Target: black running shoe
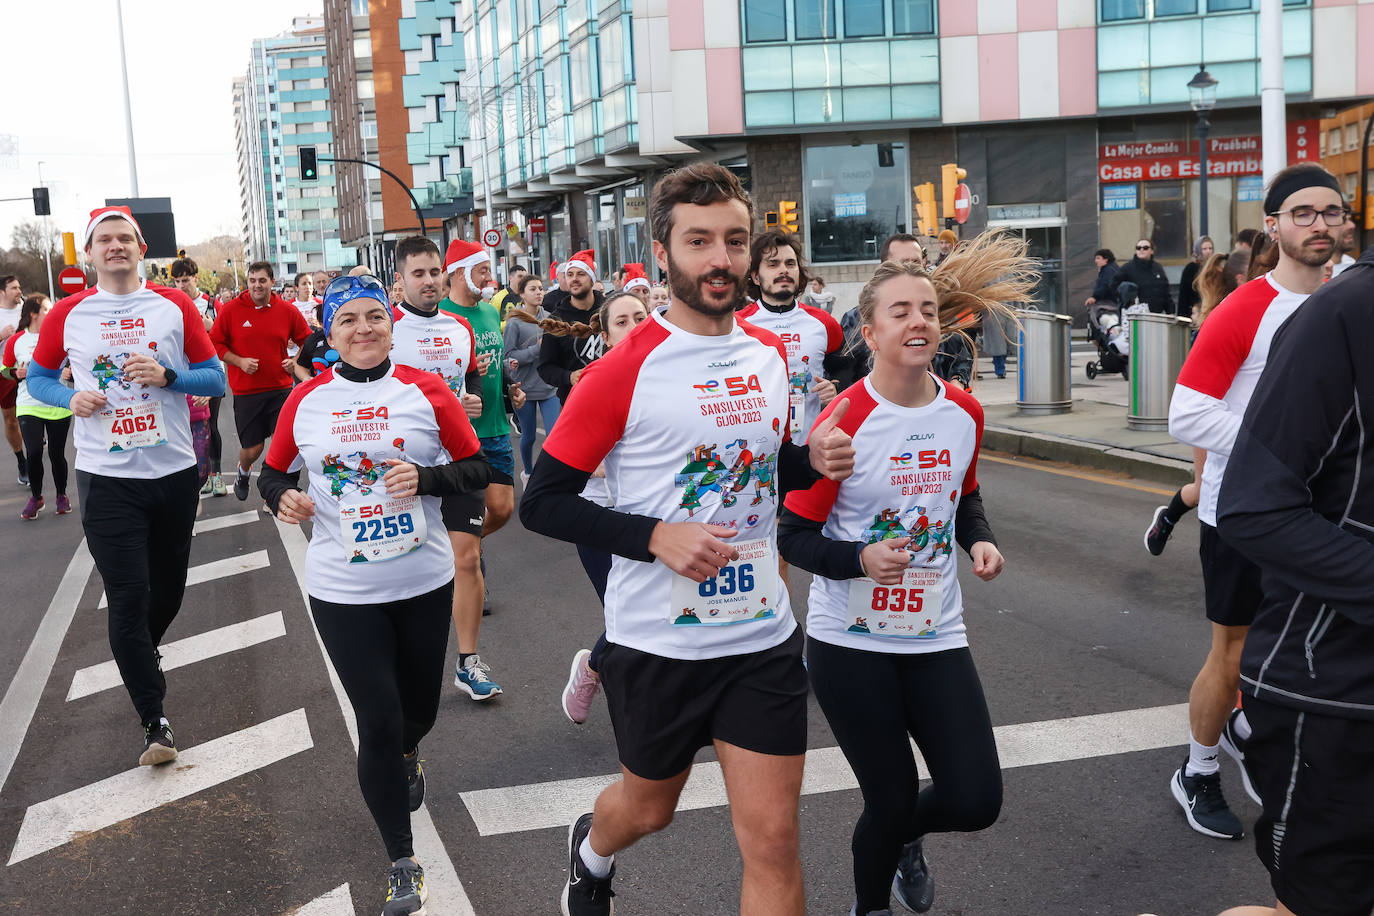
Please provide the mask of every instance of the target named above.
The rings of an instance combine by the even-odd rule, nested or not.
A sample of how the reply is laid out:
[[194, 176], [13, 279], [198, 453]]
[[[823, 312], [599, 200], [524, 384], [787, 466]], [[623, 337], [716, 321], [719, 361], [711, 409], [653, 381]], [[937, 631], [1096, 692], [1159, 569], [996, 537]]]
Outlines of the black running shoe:
[[1262, 801], [1252, 781], [1245, 762], [1245, 749], [1246, 741], [1240, 738], [1235, 729], [1235, 722], [1242, 712], [1239, 708], [1232, 711], [1223, 728], [1219, 744], [1235, 761], [1239, 767], [1246, 793], [1255, 803], [1262, 805]]
[[1174, 525], [1165, 516], [1168, 506], [1160, 506], [1155, 511], [1152, 522], [1145, 535], [1144, 542], [1149, 553], [1154, 556], [1161, 555], [1173, 530]]
[[407, 858], [400, 861], [389, 869], [387, 894], [382, 916], [422, 916], [426, 913], [425, 904], [428, 895], [425, 887], [423, 870], [420, 865]]
[[905, 845], [893, 881], [892, 890], [897, 902], [911, 912], [924, 913], [932, 907], [935, 893], [934, 882], [929, 872], [929, 868], [920, 839]]
[[1186, 766], [1178, 768], [1171, 781], [1171, 792], [1182, 808], [1189, 825], [1195, 830], [1207, 836], [1226, 839], [1240, 839], [1244, 834], [1242, 824], [1230, 809], [1223, 795], [1219, 772], [1207, 775], [1188, 776], [1185, 771]]
[[178, 752], [175, 746], [173, 733], [165, 716], [159, 722], [145, 724], [145, 749], [139, 757], [139, 766], [151, 766], [167, 763], [176, 759]]
[[615, 895], [611, 887], [615, 870], [613, 865], [610, 874], [603, 878], [596, 878], [588, 872], [580, 857], [579, 850], [584, 840], [590, 833], [593, 814], [589, 812], [579, 817], [569, 830], [569, 876], [561, 898], [563, 916], [611, 916], [614, 911], [613, 899]]
[[407, 770], [407, 783], [409, 799], [409, 811], [414, 812], [423, 804], [425, 792], [425, 779], [417, 749], [408, 755], [403, 755]]
[[236, 475], [233, 488], [236, 498], [241, 501], [246, 501], [249, 495], [250, 475], [239, 471]]

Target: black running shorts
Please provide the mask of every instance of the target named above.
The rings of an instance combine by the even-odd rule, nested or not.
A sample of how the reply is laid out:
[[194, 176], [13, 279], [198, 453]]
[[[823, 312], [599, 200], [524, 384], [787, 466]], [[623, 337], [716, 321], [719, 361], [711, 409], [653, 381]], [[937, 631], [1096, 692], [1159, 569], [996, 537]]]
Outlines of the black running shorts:
[[1213, 526], [1201, 522], [1199, 553], [1201, 558], [1205, 592], [1206, 616], [1210, 621], [1225, 626], [1248, 626], [1252, 624], [1262, 598], [1259, 568], [1224, 541]]
[[470, 534], [481, 538], [485, 511], [485, 489], [473, 492], [463, 493], [443, 497], [441, 501], [441, 512], [446, 531]]
[[1268, 870], [1277, 899], [1300, 916], [1369, 916], [1374, 910], [1374, 767], [1374, 721], [1327, 716], [1276, 705], [1246, 696], [1243, 705], [1253, 733], [1245, 744], [1245, 760], [1252, 782], [1264, 801], [1263, 812], [1254, 829], [1257, 855]]
[[803, 634], [799, 626], [788, 639], [776, 647], [749, 654], [702, 660], [678, 660], [608, 643], [599, 661], [601, 681], [610, 712], [620, 761], [627, 770], [645, 779], [664, 780], [688, 769], [697, 751], [717, 740], [754, 752], [783, 756], [805, 754], [806, 746], [808, 680], [802, 659]]
[[291, 392], [290, 388], [245, 394], [234, 394], [233, 406], [236, 429], [241, 448], [249, 448], [263, 444], [274, 432], [280, 412]]

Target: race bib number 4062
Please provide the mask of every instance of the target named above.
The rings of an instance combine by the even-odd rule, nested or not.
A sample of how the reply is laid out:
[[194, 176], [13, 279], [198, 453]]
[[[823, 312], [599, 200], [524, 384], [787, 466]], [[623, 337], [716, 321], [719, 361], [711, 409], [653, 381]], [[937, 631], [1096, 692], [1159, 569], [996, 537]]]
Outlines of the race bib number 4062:
[[150, 401], [123, 407], [106, 407], [99, 412], [99, 417], [105, 437], [107, 452], [119, 452], [162, 444], [167, 441], [163, 421], [162, 402]]
[[847, 632], [869, 636], [915, 639], [933, 639], [937, 637], [943, 602], [943, 587], [940, 572], [925, 568], [907, 568], [900, 584], [892, 586], [879, 585], [867, 577], [853, 579], [850, 584], [847, 612]]
[[776, 614], [778, 560], [769, 538], [734, 543], [739, 553], [738, 558], [722, 568], [716, 576], [699, 583], [674, 574], [671, 593], [672, 605], [668, 621], [675, 625], [724, 625], [773, 618]]

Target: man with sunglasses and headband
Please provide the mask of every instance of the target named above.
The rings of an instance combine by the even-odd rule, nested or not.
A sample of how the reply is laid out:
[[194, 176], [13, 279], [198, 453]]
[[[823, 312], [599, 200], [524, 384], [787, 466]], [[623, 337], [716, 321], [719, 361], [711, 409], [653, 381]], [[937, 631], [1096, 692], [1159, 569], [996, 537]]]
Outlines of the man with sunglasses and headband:
[[234, 492], [241, 502], [248, 498], [251, 466], [260, 456], [276, 424], [280, 411], [292, 389], [294, 360], [287, 355], [289, 344], [302, 345], [311, 334], [310, 328], [298, 310], [272, 291], [274, 276], [272, 264], [258, 260], [247, 267], [247, 291], [220, 306], [210, 336], [217, 352], [227, 365], [229, 387], [233, 394], [234, 417], [240, 446]]
[[1301, 163], [1280, 171], [1269, 184], [1264, 203], [1266, 233], [1278, 244], [1279, 256], [1275, 269], [1237, 288], [1209, 314], [1183, 366], [1171, 400], [1169, 432], [1181, 442], [1207, 451], [1197, 510], [1201, 527], [1200, 544], [1207, 618], [1212, 622], [1210, 650], [1189, 694], [1190, 748], [1186, 761], [1173, 775], [1170, 788], [1191, 827], [1207, 836], [1237, 840], [1243, 835], [1242, 825], [1223, 798], [1219, 776], [1219, 749], [1224, 749], [1239, 763], [1247, 794], [1260, 802], [1244, 765], [1245, 744], [1252, 731], [1243, 711], [1235, 708], [1242, 646], [1261, 602], [1260, 568], [1217, 535], [1218, 493], [1246, 409], [1267, 362], [1271, 343], [1277, 330], [1323, 282], [1324, 270], [1348, 215], [1337, 179], [1316, 163]]

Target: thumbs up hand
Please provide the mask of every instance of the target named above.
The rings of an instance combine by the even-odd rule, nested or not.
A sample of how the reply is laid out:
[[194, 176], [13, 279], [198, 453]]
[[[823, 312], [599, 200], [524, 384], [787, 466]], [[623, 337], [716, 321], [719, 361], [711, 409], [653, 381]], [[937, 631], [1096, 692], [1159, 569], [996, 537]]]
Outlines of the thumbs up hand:
[[816, 472], [835, 482], [842, 482], [853, 473], [855, 451], [852, 445], [852, 437], [837, 426], [850, 408], [850, 401], [846, 398], [839, 401], [833, 410], [812, 429], [808, 442], [810, 463]]

